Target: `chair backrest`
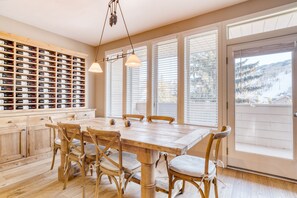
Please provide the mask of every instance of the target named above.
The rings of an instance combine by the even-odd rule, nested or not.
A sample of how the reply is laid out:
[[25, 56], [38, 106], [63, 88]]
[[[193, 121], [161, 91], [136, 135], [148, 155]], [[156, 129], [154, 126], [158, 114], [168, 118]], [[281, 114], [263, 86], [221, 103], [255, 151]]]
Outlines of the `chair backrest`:
[[170, 124], [175, 121], [175, 118], [168, 116], [164, 116], [150, 115], [152, 116], [147, 116], [147, 121], [149, 122], [153, 122], [153, 120], [168, 121], [169, 123]]
[[[62, 122], [76, 120], [76, 114], [72, 113], [70, 113], [66, 115], [65, 114], [61, 114], [51, 115], [49, 118], [49, 119], [51, 122], [52, 123]], [[53, 127], [52, 130], [53, 128], [54, 141], [56, 138], [56, 133], [59, 131], [56, 131]]]
[[[99, 165], [99, 160], [103, 158], [118, 168], [119, 174], [121, 174], [123, 170], [122, 163], [122, 152], [121, 135], [119, 131], [99, 130], [93, 129], [88, 127], [87, 130], [92, 140], [96, 147], [96, 165]], [[119, 157], [118, 162], [117, 162], [113, 160], [106, 154], [108, 150], [113, 147], [115, 147], [118, 149]], [[100, 141], [104, 141], [105, 142], [104, 146], [106, 146], [102, 150], [99, 145]]]
[[209, 173], [209, 164], [210, 154], [212, 150], [212, 146], [214, 141], [216, 141], [215, 150], [215, 160], [214, 158], [215, 163], [217, 163], [219, 151], [221, 140], [226, 137], [231, 133], [231, 127], [229, 126], [223, 126], [221, 130], [217, 132], [212, 132], [210, 135], [209, 141], [208, 144], [206, 151], [205, 160], [205, 173], [203, 174], [208, 175]]
[[[84, 150], [84, 139], [83, 137], [84, 135], [79, 124], [59, 123], [61, 122], [57, 123], [59, 130], [60, 134], [61, 132], [61, 137], [65, 139], [67, 141], [68, 149], [68, 153], [70, 149], [70, 148], [74, 149], [82, 155], [84, 155], [85, 151]], [[79, 146], [73, 144], [73, 141], [75, 138], [79, 138], [80, 142], [80, 147], [77, 147]]]
[[127, 118], [138, 119], [140, 121], [142, 121], [143, 120], [145, 116], [140, 114], [123, 114], [122, 117], [125, 121]]

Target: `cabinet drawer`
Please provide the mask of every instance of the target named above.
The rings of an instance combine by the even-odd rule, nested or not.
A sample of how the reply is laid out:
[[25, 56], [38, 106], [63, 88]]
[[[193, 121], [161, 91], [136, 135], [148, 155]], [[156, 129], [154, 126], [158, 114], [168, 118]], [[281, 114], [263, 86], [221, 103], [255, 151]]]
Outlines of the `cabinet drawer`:
[[42, 125], [44, 126], [45, 124], [50, 122], [49, 117], [49, 115], [40, 115], [36, 116], [29, 116], [28, 119], [28, 126]]
[[90, 119], [95, 118], [95, 112], [93, 111], [89, 112], [78, 112], [76, 115], [76, 119], [79, 120], [86, 119]]
[[7, 128], [11, 127], [22, 126], [26, 126], [27, 124], [27, 116], [20, 116], [16, 117], [10, 117], [0, 118], [0, 126], [2, 127], [6, 127], [4, 128], [9, 127]]

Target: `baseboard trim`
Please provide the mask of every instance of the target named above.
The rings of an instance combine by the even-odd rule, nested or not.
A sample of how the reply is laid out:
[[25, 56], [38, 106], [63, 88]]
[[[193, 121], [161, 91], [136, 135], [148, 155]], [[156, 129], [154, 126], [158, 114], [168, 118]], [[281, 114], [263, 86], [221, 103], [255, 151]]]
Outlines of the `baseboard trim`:
[[32, 156], [25, 158], [12, 161], [8, 162], [7, 162], [0, 164], [0, 172], [11, 169], [21, 166], [31, 163], [41, 160], [49, 158], [53, 157], [52, 156], [52, 151], [51, 151], [44, 153], [33, 156]]
[[267, 177], [281, 180], [297, 184], [297, 180], [296, 180], [289, 178], [275, 175], [261, 172], [251, 170], [237, 167], [231, 166], [228, 165], [227, 168], [230, 169], [244, 172], [254, 174], [263, 176]]

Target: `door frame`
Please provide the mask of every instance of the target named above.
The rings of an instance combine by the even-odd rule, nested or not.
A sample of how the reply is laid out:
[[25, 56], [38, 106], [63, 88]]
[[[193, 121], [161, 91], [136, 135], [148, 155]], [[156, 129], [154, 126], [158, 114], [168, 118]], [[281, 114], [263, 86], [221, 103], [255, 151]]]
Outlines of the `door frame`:
[[[227, 111], [227, 122], [233, 129], [232, 134], [229, 136], [227, 144], [226, 144], [228, 152], [227, 157], [228, 166], [233, 167], [245, 169], [258, 172], [287, 178], [297, 180], [297, 173], [292, 170], [290, 172], [290, 167], [297, 167], [297, 117], [293, 117], [293, 160], [274, 157], [237, 151], [235, 149], [235, 93], [233, 92], [234, 88], [234, 56], [233, 52], [241, 49], [254, 48], [265, 45], [265, 46], [269, 45], [282, 43], [295, 42], [295, 47], [293, 51], [292, 60], [292, 95], [293, 99], [292, 106], [292, 113], [297, 112], [297, 48], [296, 50], [297, 33], [292, 35], [282, 36], [274, 38], [270, 38], [234, 44], [232, 45], [227, 45], [227, 52], [228, 62], [226, 67], [227, 85], [227, 102], [228, 106]], [[239, 159], [238, 154], [243, 158], [248, 159], [245, 157], [252, 158], [251, 162], [246, 163], [247, 160], [244, 161]], [[283, 168], [286, 163], [288, 167], [284, 170], [281, 171], [280, 164]]]

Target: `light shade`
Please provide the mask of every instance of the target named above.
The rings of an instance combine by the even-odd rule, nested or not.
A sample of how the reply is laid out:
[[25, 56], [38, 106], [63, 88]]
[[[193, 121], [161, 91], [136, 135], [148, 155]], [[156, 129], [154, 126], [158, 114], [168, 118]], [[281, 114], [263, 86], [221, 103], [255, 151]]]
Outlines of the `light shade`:
[[131, 67], [137, 67], [141, 66], [141, 62], [139, 58], [134, 54], [133, 54], [129, 56], [125, 64], [126, 66]]
[[91, 66], [88, 71], [90, 72], [97, 73], [102, 73], [103, 72], [101, 67], [99, 63], [98, 62], [94, 62]]

